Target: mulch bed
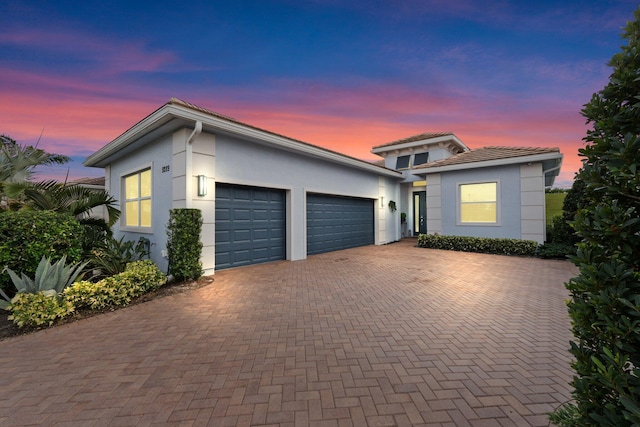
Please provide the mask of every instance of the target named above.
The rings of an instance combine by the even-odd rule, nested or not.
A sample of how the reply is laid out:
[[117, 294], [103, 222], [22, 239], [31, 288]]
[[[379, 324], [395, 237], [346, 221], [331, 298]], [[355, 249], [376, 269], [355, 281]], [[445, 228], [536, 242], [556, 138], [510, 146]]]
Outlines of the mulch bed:
[[[213, 276], [204, 276], [196, 281], [192, 281], [166, 284], [155, 291], [141, 296], [133, 301], [130, 305], [138, 304], [171, 295], [182, 293], [208, 285], [214, 281]], [[4, 340], [11, 337], [27, 334], [39, 330], [35, 328], [18, 328], [12, 321], [7, 319], [11, 312], [0, 310], [0, 341]], [[83, 310], [68, 318], [61, 321], [57, 324], [63, 324], [90, 317], [106, 312], [124, 308], [124, 307], [107, 308], [102, 311]]]

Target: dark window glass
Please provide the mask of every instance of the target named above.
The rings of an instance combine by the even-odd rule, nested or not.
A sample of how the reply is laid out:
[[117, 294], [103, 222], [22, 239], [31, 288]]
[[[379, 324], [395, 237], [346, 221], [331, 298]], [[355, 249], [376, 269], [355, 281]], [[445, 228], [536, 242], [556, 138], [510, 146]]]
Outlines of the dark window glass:
[[410, 156], [408, 155], [404, 155], [406, 156], [400, 156], [397, 158], [396, 169], [407, 169], [409, 166]]
[[424, 152], [426, 153], [419, 153], [415, 154], [414, 159], [413, 165], [415, 166], [424, 164], [428, 162], [428, 152]]

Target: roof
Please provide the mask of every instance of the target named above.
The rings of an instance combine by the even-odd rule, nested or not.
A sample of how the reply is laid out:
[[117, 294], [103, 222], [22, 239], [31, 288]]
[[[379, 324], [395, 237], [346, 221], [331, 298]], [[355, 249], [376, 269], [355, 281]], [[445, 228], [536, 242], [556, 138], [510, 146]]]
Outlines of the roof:
[[246, 139], [336, 163], [346, 164], [350, 166], [394, 177], [402, 177], [399, 172], [350, 156], [250, 125], [193, 104], [172, 97], [168, 102], [137, 123], [118, 137], [85, 159], [84, 166], [104, 167], [115, 159], [127, 154], [163, 135], [185, 127], [193, 127], [198, 122], [202, 122], [203, 130], [226, 133], [240, 136]]
[[443, 132], [427, 132], [405, 138], [394, 141], [376, 146], [371, 148], [374, 149], [393, 146], [396, 145], [401, 145], [401, 144], [430, 139], [446, 136], [454, 136], [453, 132], [449, 131]]
[[372, 153], [380, 155], [384, 157], [388, 152], [394, 152], [405, 149], [416, 149], [416, 147], [440, 144], [447, 148], [452, 154], [456, 154], [460, 152], [468, 151], [469, 149], [453, 132], [447, 131], [445, 132], [427, 132], [415, 135], [373, 147], [371, 150]]
[[457, 154], [448, 158], [414, 167], [417, 169], [421, 169], [447, 166], [506, 159], [552, 153], [560, 154], [559, 148], [514, 147], [488, 146]]
[[559, 172], [562, 162], [562, 155], [559, 148], [515, 147], [488, 146], [457, 154], [448, 158], [414, 167], [413, 173], [418, 176], [436, 173], [478, 168], [530, 163], [542, 163], [542, 167], [546, 186], [551, 186]]
[[90, 186], [100, 186], [104, 187], [105, 185], [105, 177], [97, 177], [93, 178], [89, 177], [83, 177], [85, 178], [80, 178], [70, 181], [69, 184], [74, 184]]

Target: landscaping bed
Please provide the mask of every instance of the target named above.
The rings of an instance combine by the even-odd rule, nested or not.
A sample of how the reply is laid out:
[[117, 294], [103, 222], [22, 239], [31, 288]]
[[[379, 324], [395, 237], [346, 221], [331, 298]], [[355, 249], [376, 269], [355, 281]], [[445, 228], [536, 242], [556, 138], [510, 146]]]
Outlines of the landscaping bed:
[[[214, 281], [213, 276], [205, 276], [195, 281], [187, 281], [167, 284], [160, 287], [156, 290], [143, 295], [132, 301], [131, 305], [138, 304], [171, 295], [182, 293], [208, 285]], [[0, 310], [0, 341], [15, 336], [31, 333], [44, 328], [20, 328], [7, 318], [12, 314], [8, 311]], [[89, 310], [81, 310], [68, 318], [62, 320], [57, 324], [63, 324], [73, 322], [77, 320], [124, 308], [126, 307], [111, 307], [101, 311]]]

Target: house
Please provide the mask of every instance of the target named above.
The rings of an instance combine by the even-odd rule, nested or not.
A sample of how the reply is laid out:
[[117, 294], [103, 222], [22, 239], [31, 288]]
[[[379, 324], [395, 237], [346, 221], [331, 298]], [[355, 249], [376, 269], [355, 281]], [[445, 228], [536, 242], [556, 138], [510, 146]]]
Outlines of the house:
[[151, 241], [151, 258], [166, 270], [166, 228], [171, 208], [198, 208], [203, 214], [203, 267], [207, 275], [215, 270], [275, 260], [301, 260], [312, 254], [371, 244], [385, 244], [399, 240], [404, 235], [399, 212], [406, 212], [412, 235], [423, 232], [526, 238], [544, 241], [544, 185], [551, 185], [563, 158], [557, 149], [514, 149], [492, 147], [493, 152], [478, 156], [482, 150], [470, 150], [452, 133], [422, 134], [373, 148], [371, 152], [384, 158], [384, 165], [371, 163], [255, 127], [177, 99], [172, 99], [85, 160], [85, 166], [105, 168], [105, 189], [119, 201], [122, 214], [114, 232], [134, 241], [143, 236]]

